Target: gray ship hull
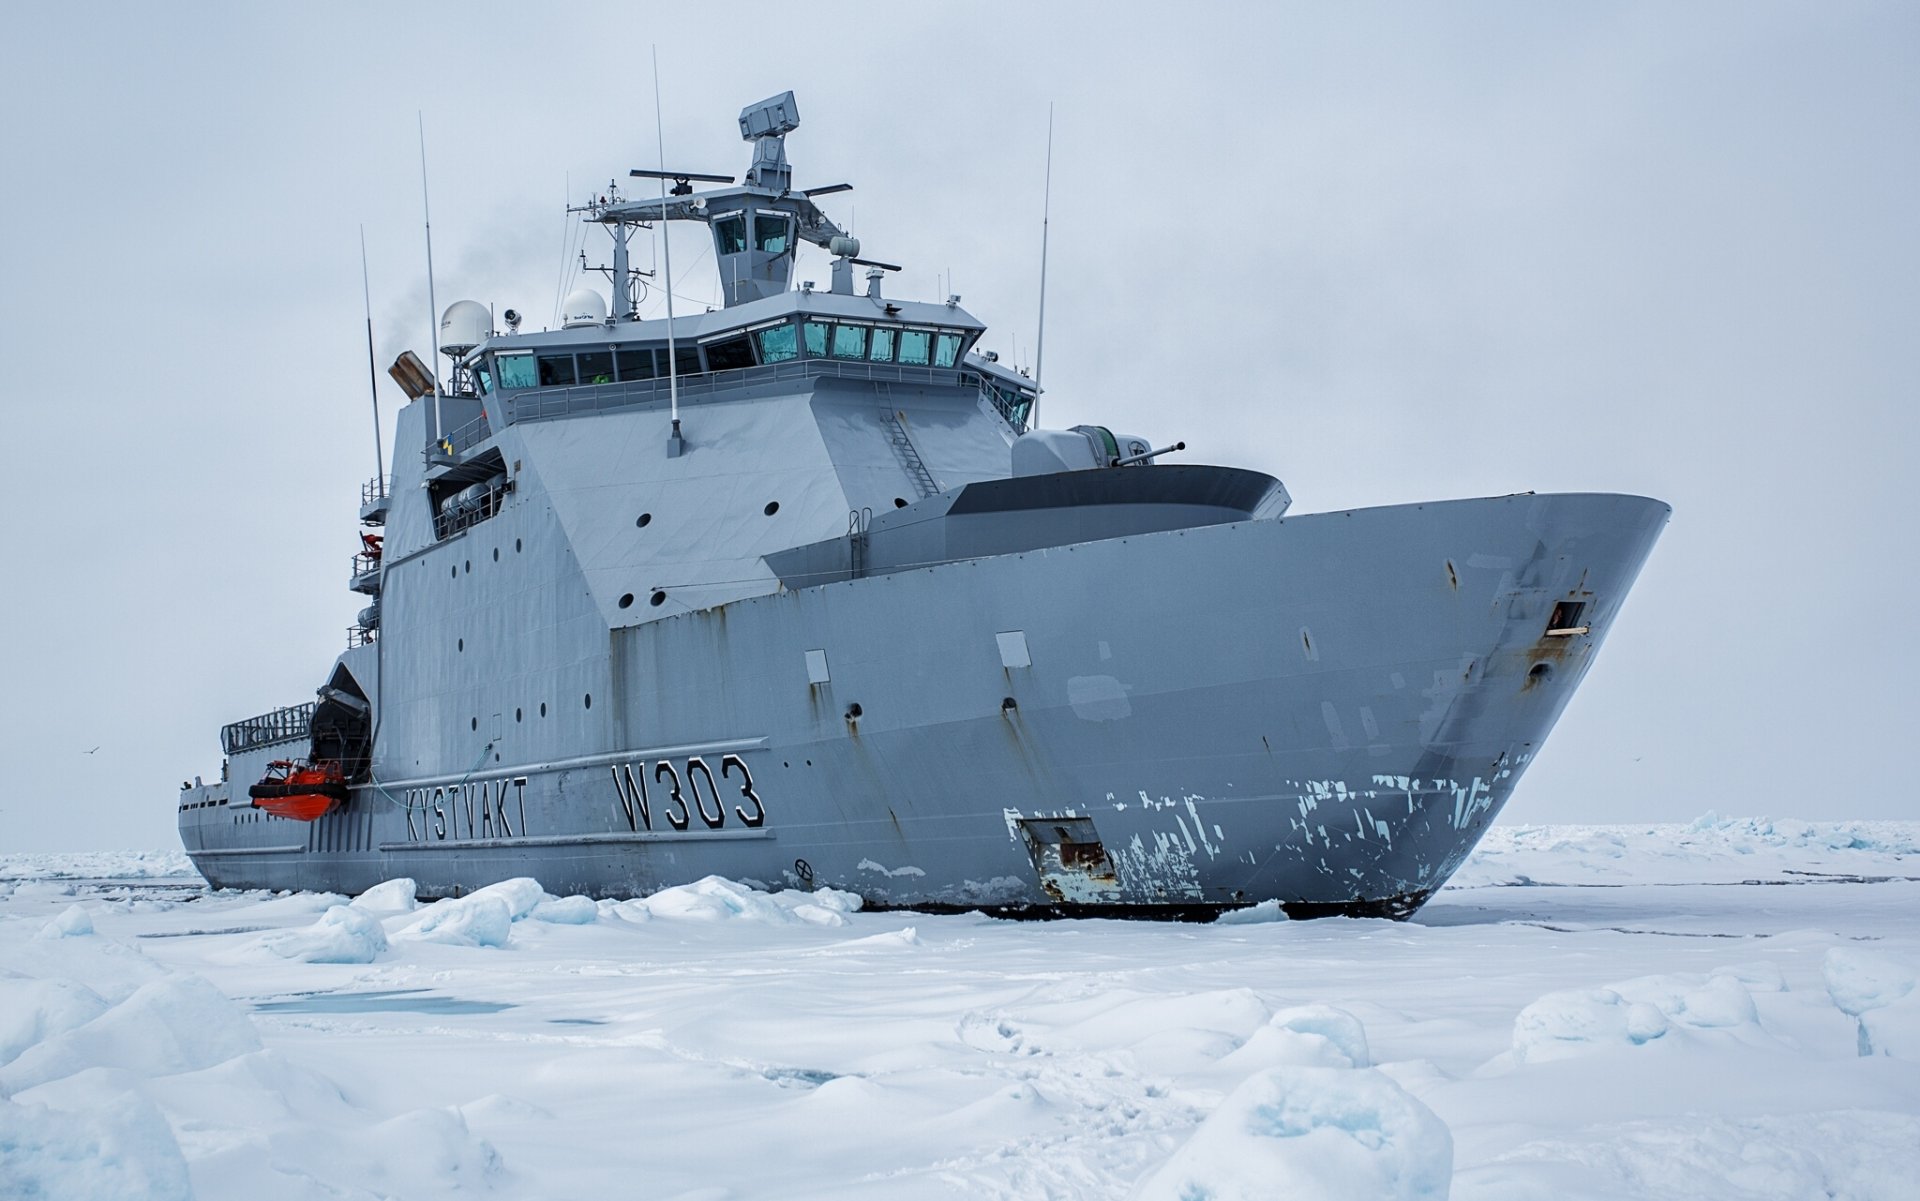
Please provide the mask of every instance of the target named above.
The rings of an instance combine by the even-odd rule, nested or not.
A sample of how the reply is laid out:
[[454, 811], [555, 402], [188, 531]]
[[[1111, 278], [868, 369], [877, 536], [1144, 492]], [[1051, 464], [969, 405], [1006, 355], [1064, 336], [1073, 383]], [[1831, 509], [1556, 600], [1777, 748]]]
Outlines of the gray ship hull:
[[[413, 877], [424, 896], [454, 895], [506, 877], [535, 876], [551, 891], [629, 897], [715, 873], [769, 887], [844, 887], [875, 905], [1183, 915], [1276, 899], [1296, 915], [1412, 912], [1453, 872], [1498, 813], [1582, 678], [1669, 513], [1660, 501], [1615, 495], [1527, 495], [1232, 522], [1082, 542], [795, 587], [609, 631], [600, 661], [578, 665], [589, 692], [534, 712], [509, 700], [440, 723], [447, 753], [432, 772], [387, 765], [342, 808], [311, 824], [260, 815], [221, 783], [182, 793], [181, 835], [197, 866], [216, 887], [360, 891], [386, 878]], [[268, 747], [233, 757], [238, 781], [277, 752]], [[559, 732], [542, 743], [521, 735], [533, 720]]]

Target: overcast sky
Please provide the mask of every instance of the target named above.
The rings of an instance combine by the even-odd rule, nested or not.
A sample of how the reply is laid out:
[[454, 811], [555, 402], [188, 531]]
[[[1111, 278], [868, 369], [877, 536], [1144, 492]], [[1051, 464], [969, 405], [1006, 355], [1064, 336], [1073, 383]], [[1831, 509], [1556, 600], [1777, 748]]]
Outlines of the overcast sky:
[[[667, 159], [684, 169], [740, 172], [749, 156], [733, 122], [742, 105], [792, 87], [804, 124], [788, 141], [798, 184], [855, 183], [826, 204], [873, 256], [907, 265], [892, 293], [934, 299], [946, 274], [1003, 355], [1032, 360], [1047, 108], [1056, 105], [1044, 422], [1108, 424], [1283, 477], [1302, 511], [1534, 490], [1633, 491], [1670, 501], [1675, 516], [1592, 672], [1506, 812], [1508, 821], [1688, 820], [1706, 810], [1814, 818], [1913, 816], [1920, 538], [1912, 530], [1920, 436], [1920, 10], [1906, 4], [1186, 4], [1172, 5], [12, 5], [0, 66], [0, 313], [11, 349], [5, 373], [9, 685], [0, 704], [0, 850], [172, 845], [178, 781], [218, 773], [221, 723], [312, 697], [362, 600], [346, 589], [360, 482], [374, 474], [357, 229], [365, 224], [380, 358], [428, 343], [416, 113], [427, 127], [439, 304], [466, 297], [550, 320], [569, 236], [562, 202], [658, 158], [648, 46], [659, 45]], [[679, 293], [713, 297], [712, 260], [693, 229], [675, 240]], [[816, 251], [798, 275], [826, 282], [828, 261]]]

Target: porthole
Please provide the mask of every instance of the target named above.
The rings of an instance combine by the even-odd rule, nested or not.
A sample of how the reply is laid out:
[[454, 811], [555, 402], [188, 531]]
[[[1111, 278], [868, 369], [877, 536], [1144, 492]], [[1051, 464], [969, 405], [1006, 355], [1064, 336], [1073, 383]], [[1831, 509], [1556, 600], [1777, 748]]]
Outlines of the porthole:
[[458, 567], [450, 566], [450, 578], [457, 578], [459, 572]]
[[457, 652], [464, 653], [464, 639], [462, 638], [457, 640]]
[[500, 555], [499, 549], [497, 547], [492, 550], [492, 555], [493, 561], [498, 562]]
[[539, 709], [540, 716], [544, 718], [547, 714], [547, 706], [545, 702], [541, 702]]
[[775, 501], [770, 501], [764, 506], [763, 513], [767, 516], [772, 516], [777, 513], [779, 506], [779, 502]]
[[633, 593], [622, 594], [618, 602], [618, 607], [622, 609], [630, 608], [634, 602], [635, 597]]
[[521, 722], [523, 719], [523, 714], [521, 708], [516, 708], [515, 712], [516, 722]]
[[477, 716], [470, 719], [470, 729], [477, 732]]
[[650, 604], [655, 607], [662, 605], [666, 599], [666, 593], [661, 590], [657, 590], [650, 596]]
[[587, 710], [591, 708], [591, 694], [585, 694], [584, 701], [584, 706]]
[[516, 537], [515, 544], [515, 549], [516, 553], [520, 553], [522, 550], [522, 540]]
[[650, 524], [652, 517], [650, 512], [644, 512], [636, 520], [636, 527], [643, 528]]
[[906, 508], [909, 502], [905, 498], [899, 497], [895, 497], [894, 502], [896, 508]]
[[464, 570], [467, 574], [471, 572], [471, 560], [464, 561]]

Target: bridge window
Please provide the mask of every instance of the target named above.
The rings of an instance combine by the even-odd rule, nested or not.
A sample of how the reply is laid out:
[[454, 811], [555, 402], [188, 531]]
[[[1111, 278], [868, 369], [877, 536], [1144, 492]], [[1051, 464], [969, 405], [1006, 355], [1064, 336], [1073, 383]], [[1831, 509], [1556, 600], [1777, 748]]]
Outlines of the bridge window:
[[655, 351], [650, 348], [632, 348], [624, 347], [617, 350], [618, 380], [623, 381], [649, 380], [656, 376]]
[[832, 356], [836, 358], [861, 359], [865, 357], [867, 327], [842, 324], [834, 326], [832, 345]]
[[755, 365], [751, 344], [747, 337], [743, 334], [708, 343], [705, 347], [708, 369], [716, 371], [750, 367]]
[[777, 255], [785, 254], [791, 245], [789, 218], [782, 214], [756, 213], [755, 218], [755, 246], [760, 252]]
[[486, 361], [482, 360], [474, 367], [474, 374], [478, 382], [482, 396], [491, 395], [493, 388], [491, 370]]
[[803, 329], [806, 353], [811, 357], [825, 356], [827, 352], [828, 325], [818, 322], [805, 322]]
[[796, 359], [799, 355], [798, 335], [794, 326], [789, 323], [758, 331], [760, 358], [763, 363], [772, 363]]
[[584, 352], [577, 356], [579, 379], [580, 383], [593, 384], [610, 383], [614, 381], [614, 367], [613, 354], [609, 349], [604, 351]]
[[943, 332], [935, 338], [934, 363], [936, 367], [946, 368], [955, 366], [958, 358], [961, 339], [960, 334]]
[[543, 387], [573, 385], [576, 381], [573, 356], [569, 353], [555, 355], [540, 355], [537, 360], [539, 385]]
[[529, 353], [501, 354], [498, 359], [500, 386], [504, 389], [530, 388], [536, 386], [537, 378], [533, 356]]
[[928, 365], [932, 335], [926, 330], [904, 330], [900, 332], [898, 362], [908, 365]]
[[746, 232], [744, 216], [737, 214], [715, 219], [712, 224], [717, 249], [721, 255], [743, 253], [746, 249]]
[[876, 362], [891, 362], [894, 354], [895, 330], [883, 327], [872, 330], [869, 348], [869, 360]]
[[681, 342], [676, 344], [674, 357], [676, 366], [676, 374], [683, 376], [702, 373], [700, 352], [697, 345]]

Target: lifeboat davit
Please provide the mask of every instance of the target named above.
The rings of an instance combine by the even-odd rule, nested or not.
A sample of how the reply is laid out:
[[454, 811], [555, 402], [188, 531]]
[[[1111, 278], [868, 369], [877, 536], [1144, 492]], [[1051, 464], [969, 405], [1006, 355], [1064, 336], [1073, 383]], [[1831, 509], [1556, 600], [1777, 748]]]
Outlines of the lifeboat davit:
[[279, 817], [302, 821], [315, 821], [348, 798], [348, 789], [340, 765], [334, 762], [310, 763], [304, 760], [278, 760], [270, 763], [266, 775], [248, 790], [254, 806]]

